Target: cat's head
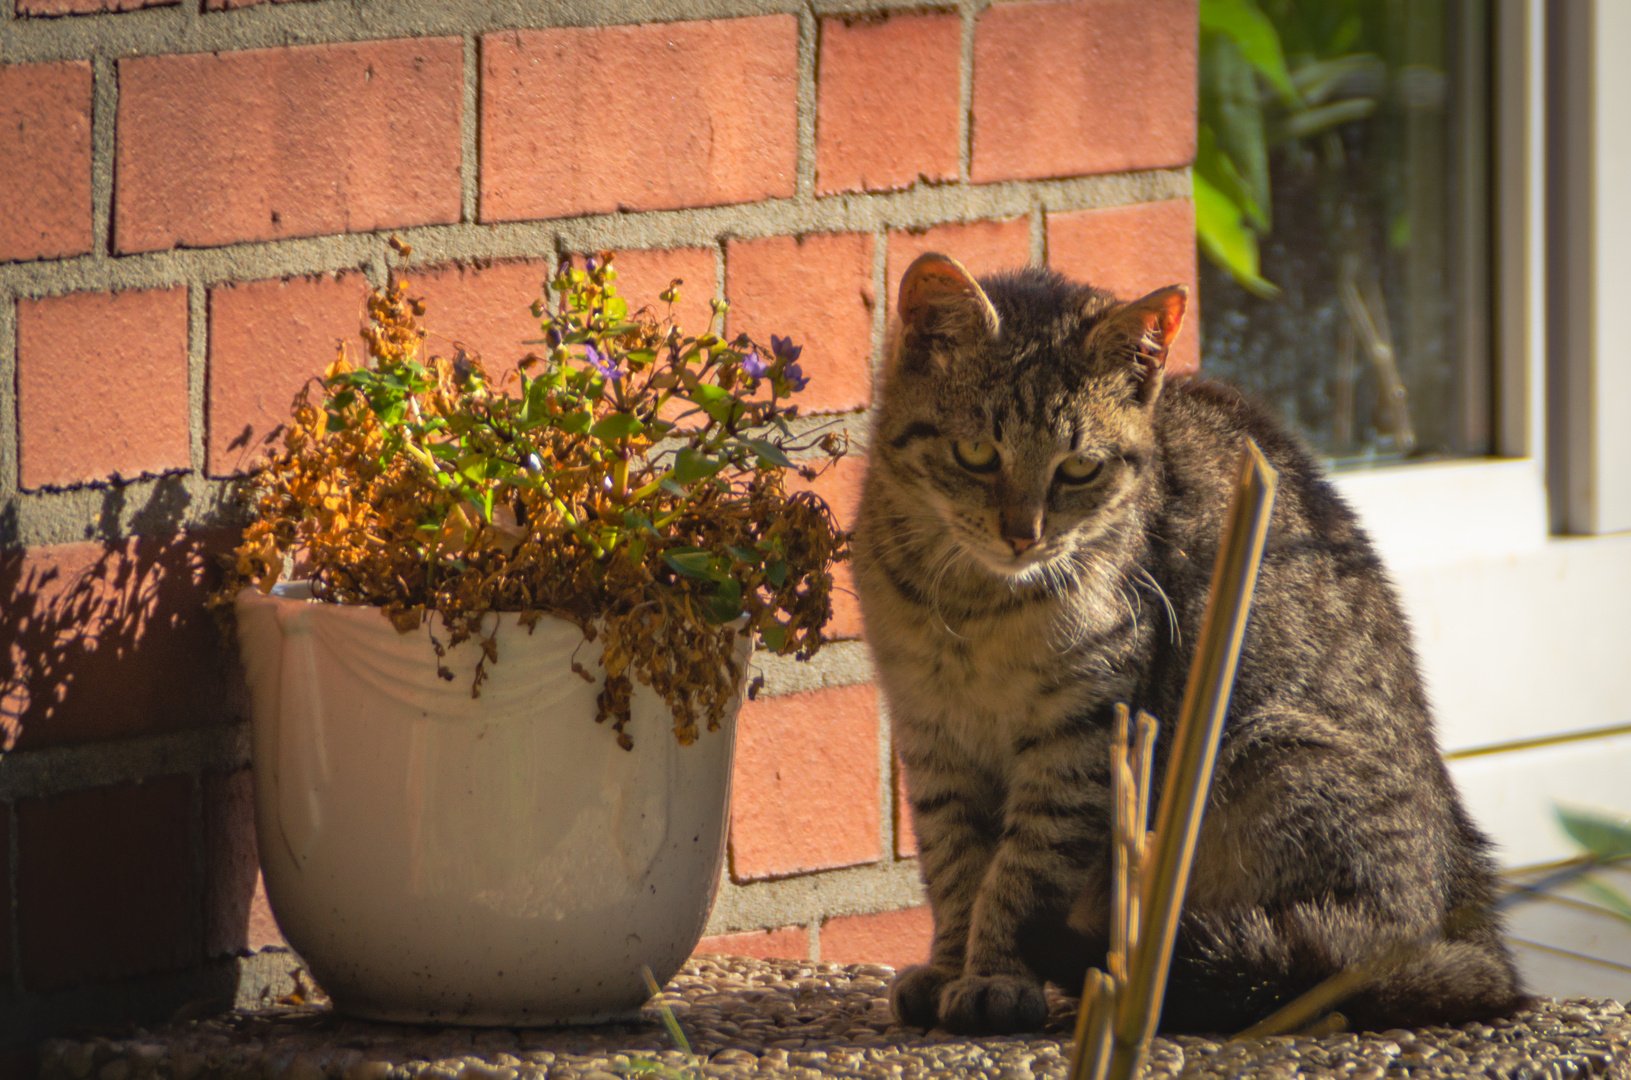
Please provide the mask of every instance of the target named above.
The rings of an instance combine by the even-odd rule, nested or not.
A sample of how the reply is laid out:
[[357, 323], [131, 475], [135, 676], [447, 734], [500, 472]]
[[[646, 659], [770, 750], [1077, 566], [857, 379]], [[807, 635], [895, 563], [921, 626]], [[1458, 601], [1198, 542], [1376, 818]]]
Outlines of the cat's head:
[[1154, 452], [1153, 412], [1165, 379], [1165, 361], [1183, 320], [1188, 289], [1177, 284], [1127, 304], [1047, 270], [1027, 269], [977, 281], [953, 258], [931, 253], [916, 259], [902, 280], [899, 296], [899, 331], [887, 368], [871, 456], [894, 505], [923, 528], [944, 527], [948, 540], [999, 579], [1022, 580], [1041, 575], [1048, 564], [1070, 557], [1116, 529]]

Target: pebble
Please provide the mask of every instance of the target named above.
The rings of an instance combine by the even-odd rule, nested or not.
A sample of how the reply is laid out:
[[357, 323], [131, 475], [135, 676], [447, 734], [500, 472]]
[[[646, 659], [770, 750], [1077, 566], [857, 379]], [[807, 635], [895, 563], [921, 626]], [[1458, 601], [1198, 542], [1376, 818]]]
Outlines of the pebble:
[[[713, 956], [691, 960], [664, 991], [663, 999], [680, 1019], [695, 1058], [673, 1046], [651, 1007], [641, 1023], [570, 1029], [462, 1029], [373, 1024], [334, 1016], [323, 1000], [230, 1013], [122, 1036], [49, 1040], [40, 1050], [40, 1080], [627, 1080], [644, 1076], [679, 1076], [691, 1080], [940, 1080], [1066, 1080], [1076, 1006], [1050, 991], [1048, 1027], [1040, 1034], [965, 1039], [896, 1025], [887, 1008], [887, 989], [894, 970], [882, 965], [815, 964]], [[1618, 1001], [1544, 1002], [1516, 1017], [1487, 1024], [1289, 1037], [1240, 1042], [1185, 1036], [1155, 1039], [1141, 1080], [1448, 1080], [1465, 1077], [1483, 1080], [1631, 1080], [1631, 1019]]]

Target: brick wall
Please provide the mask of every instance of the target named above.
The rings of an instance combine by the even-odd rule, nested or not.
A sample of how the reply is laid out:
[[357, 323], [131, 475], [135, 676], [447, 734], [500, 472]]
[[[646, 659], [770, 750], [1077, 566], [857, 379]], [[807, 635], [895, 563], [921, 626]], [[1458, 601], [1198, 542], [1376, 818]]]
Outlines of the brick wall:
[[[411, 242], [433, 333], [499, 359], [535, 330], [524, 310], [557, 252], [618, 249], [625, 292], [650, 294], [682, 276], [693, 323], [715, 296], [730, 299], [732, 329], [793, 334], [813, 380], [806, 408], [836, 414], [858, 453], [817, 487], [847, 517], [864, 470], [865, 420], [895, 284], [914, 255], [939, 248], [979, 271], [1042, 262], [1131, 296], [1196, 274], [1187, 165], [1194, 151], [1195, 0], [911, 4], [781, 0], [618, 0], [492, 5], [476, 0], [272, 3], [238, 0], [10, 0], [0, 16], [0, 659], [0, 1053], [75, 1024], [160, 1016], [248, 977], [244, 955], [277, 938], [256, 887], [242, 690], [201, 601], [233, 529], [229, 484], [272, 438], [292, 392], [357, 331], [365, 290], [384, 281], [389, 235]], [[906, 963], [922, 954], [929, 930], [887, 731], [853, 601], [838, 603], [839, 643], [810, 665], [764, 660], [768, 694], [743, 712], [728, 869], [703, 947], [760, 954]], [[1191, 332], [1178, 363], [1196, 362]]]

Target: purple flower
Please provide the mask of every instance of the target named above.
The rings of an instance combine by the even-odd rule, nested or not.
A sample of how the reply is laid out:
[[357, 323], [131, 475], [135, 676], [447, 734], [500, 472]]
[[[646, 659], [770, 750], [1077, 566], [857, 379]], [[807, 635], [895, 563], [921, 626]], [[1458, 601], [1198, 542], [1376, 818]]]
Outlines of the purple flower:
[[763, 378], [769, 370], [770, 365], [764, 362], [757, 351], [751, 351], [743, 358], [742, 363], [743, 370], [751, 377], [756, 379]]
[[594, 274], [597, 268], [597, 262], [593, 256], [586, 256], [586, 269], [589, 274]]
[[773, 334], [771, 339], [772, 345], [772, 352], [777, 359], [784, 359], [787, 363], [792, 364], [797, 361], [802, 351], [802, 347], [793, 345], [790, 337], [784, 338]]
[[771, 338], [772, 351], [777, 360], [783, 363], [783, 374], [794, 391], [802, 391], [807, 385], [809, 380], [796, 362], [802, 353], [802, 346], [794, 346], [790, 337], [784, 338], [773, 334]]
[[610, 358], [598, 351], [592, 343], [586, 343], [586, 359], [609, 381], [615, 383], [620, 381], [623, 375], [616, 365]]

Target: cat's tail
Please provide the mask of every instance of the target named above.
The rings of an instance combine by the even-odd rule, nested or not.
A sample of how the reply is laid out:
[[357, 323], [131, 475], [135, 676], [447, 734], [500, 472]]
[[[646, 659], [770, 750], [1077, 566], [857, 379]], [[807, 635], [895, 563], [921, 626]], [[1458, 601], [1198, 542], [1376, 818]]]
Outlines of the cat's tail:
[[[1229, 1033], [1243, 1030], [1330, 976], [1384, 953], [1399, 940], [1399, 928], [1342, 905], [1302, 905], [1272, 915], [1259, 908], [1219, 915], [1185, 916], [1177, 940], [1161, 1022], [1163, 1031]], [[1347, 1018], [1349, 1029], [1371, 1031], [1488, 1019], [1516, 1012], [1526, 1004], [1512, 961], [1493, 923], [1467, 927], [1450, 937], [1426, 940], [1398, 954], [1366, 985], [1333, 1007]]]

